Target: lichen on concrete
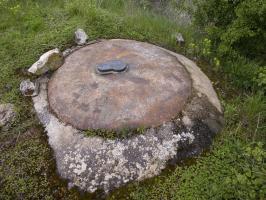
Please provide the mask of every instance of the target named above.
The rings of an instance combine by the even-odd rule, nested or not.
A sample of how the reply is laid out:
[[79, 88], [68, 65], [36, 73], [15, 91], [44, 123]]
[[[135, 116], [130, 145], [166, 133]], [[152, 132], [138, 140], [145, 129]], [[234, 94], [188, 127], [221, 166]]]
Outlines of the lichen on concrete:
[[[111, 189], [115, 188], [134, 180], [142, 180], [153, 176], [159, 174], [162, 169], [166, 166], [168, 160], [174, 157], [178, 148], [179, 142], [188, 140], [190, 144], [195, 139], [191, 132], [183, 132], [179, 134], [174, 134], [174, 122], [165, 123], [159, 130], [152, 128], [147, 130], [145, 134], [136, 136], [130, 139], [116, 140], [105, 139], [98, 137], [85, 137], [77, 130], [60, 122], [54, 115], [49, 112], [46, 89], [43, 82], [39, 96], [33, 98], [36, 110], [40, 115], [41, 121], [45, 124], [47, 133], [49, 137], [49, 143], [55, 151], [55, 155], [59, 172], [61, 176], [69, 180], [75, 185], [86, 191], [93, 192], [100, 188], [107, 192]], [[47, 113], [44, 118], [43, 113]]]

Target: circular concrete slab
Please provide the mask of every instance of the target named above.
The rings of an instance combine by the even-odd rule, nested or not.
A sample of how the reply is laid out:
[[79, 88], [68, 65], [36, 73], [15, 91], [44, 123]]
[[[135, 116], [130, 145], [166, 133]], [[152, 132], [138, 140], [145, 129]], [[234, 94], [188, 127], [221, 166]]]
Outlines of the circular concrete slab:
[[[91, 129], [114, 129], [144, 127], [156, 126], [172, 119], [181, 111], [191, 93], [191, 80], [189, 75], [185, 68], [178, 62], [177, 58], [158, 47], [150, 44], [128, 40], [118, 40], [112, 40], [104, 41], [84, 47], [74, 52], [67, 57], [63, 66], [54, 73], [48, 85], [48, 98], [51, 109], [57, 116], [62, 121], [82, 130]], [[101, 75], [96, 73], [96, 69], [98, 65], [113, 60], [119, 60], [128, 65], [128, 71], [114, 74]]]
[[[40, 86], [39, 94], [33, 97], [34, 106], [38, 116], [46, 131], [49, 138], [49, 143], [54, 151], [57, 166], [57, 170], [61, 177], [68, 180], [69, 185], [76, 186], [81, 190], [91, 192], [102, 190], [107, 193], [132, 181], [140, 181], [157, 175], [165, 168], [169, 162], [174, 163], [200, 154], [209, 147], [214, 136], [220, 131], [224, 124], [222, 108], [219, 100], [210, 80], [194, 62], [183, 56], [162, 48], [139, 42], [124, 40], [110, 40], [84, 47], [73, 47], [77, 50], [67, 58], [65, 64], [51, 77], [47, 74], [37, 79]], [[120, 128], [126, 126], [154, 126], [160, 124], [159, 126], [145, 129], [143, 133], [130, 137], [109, 139], [97, 136], [84, 137], [84, 132], [77, 129], [102, 128]], [[104, 72], [113, 74], [102, 75], [95, 73], [97, 69]], [[177, 118], [170, 121], [173, 116]]]

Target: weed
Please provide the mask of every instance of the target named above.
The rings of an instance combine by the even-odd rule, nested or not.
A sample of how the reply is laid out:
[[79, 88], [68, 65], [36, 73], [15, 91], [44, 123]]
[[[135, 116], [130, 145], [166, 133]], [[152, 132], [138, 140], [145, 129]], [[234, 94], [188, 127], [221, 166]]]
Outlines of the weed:
[[147, 128], [142, 127], [136, 128], [127, 128], [125, 127], [119, 130], [114, 130], [100, 129], [92, 130], [92, 129], [84, 131], [85, 136], [91, 137], [92, 136], [96, 136], [108, 139], [113, 139], [111, 140], [119, 139], [117, 138], [123, 139], [135, 136], [140, 134], [144, 134], [146, 129]]

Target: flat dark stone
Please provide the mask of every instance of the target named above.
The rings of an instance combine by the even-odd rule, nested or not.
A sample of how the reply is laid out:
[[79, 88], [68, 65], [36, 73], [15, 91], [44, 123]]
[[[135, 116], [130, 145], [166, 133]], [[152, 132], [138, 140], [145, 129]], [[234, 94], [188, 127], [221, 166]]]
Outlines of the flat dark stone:
[[120, 60], [113, 60], [103, 63], [97, 65], [97, 70], [100, 74], [102, 73], [104, 74], [109, 73], [113, 73], [122, 72], [126, 70], [128, 66], [127, 64]]

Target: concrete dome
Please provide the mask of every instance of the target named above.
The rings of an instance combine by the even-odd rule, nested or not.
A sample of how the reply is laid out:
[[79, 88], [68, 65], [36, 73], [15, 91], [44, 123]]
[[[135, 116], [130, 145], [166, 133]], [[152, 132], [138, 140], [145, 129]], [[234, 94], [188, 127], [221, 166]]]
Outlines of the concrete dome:
[[[40, 120], [44, 126], [49, 138], [49, 143], [54, 151], [58, 172], [60, 176], [68, 180], [69, 184], [75, 186], [84, 191], [93, 192], [97, 190], [103, 190], [107, 193], [111, 190], [122, 186], [132, 181], [140, 181], [158, 175], [169, 163], [178, 162], [199, 154], [209, 147], [214, 137], [223, 127], [223, 111], [219, 100], [210, 80], [194, 62], [183, 56], [162, 48], [149, 44], [135, 41], [114, 39], [102, 41], [82, 47], [73, 47], [74, 51], [70, 50], [70, 55], [65, 59], [65, 63], [51, 77], [47, 74], [42, 75], [38, 80], [40, 84], [40, 93], [33, 98], [34, 106]], [[110, 139], [92, 135], [85, 137], [83, 129], [113, 128], [117, 129], [127, 127], [150, 126], [142, 133], [124, 138], [117, 137]], [[101, 75], [102, 72], [111, 74]]]

